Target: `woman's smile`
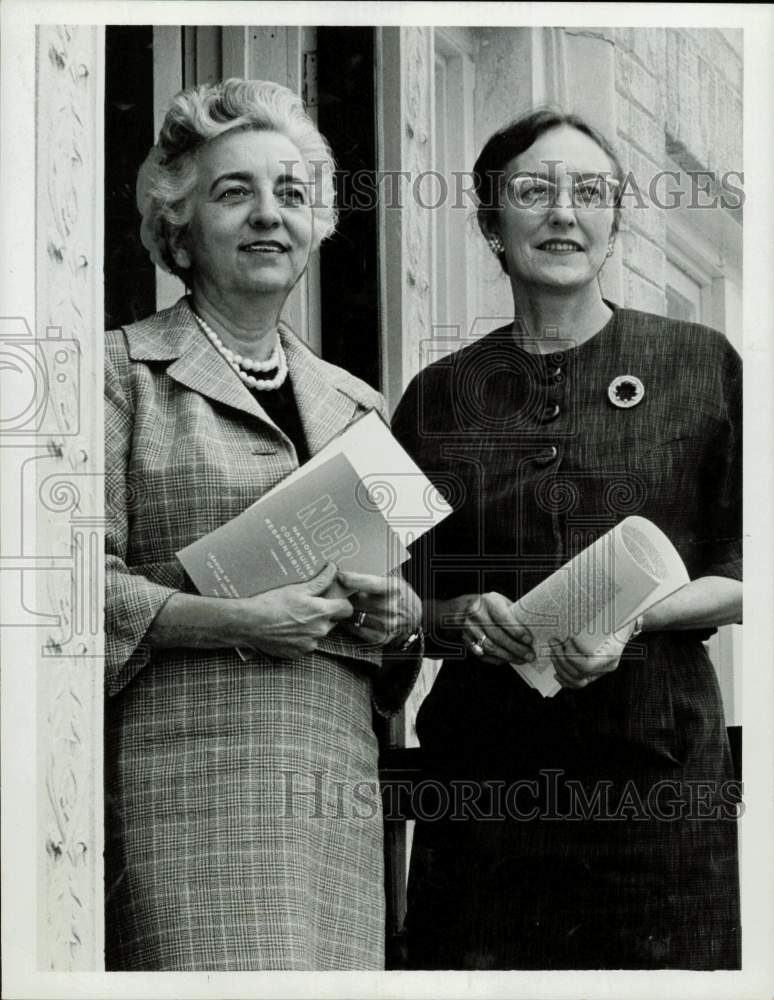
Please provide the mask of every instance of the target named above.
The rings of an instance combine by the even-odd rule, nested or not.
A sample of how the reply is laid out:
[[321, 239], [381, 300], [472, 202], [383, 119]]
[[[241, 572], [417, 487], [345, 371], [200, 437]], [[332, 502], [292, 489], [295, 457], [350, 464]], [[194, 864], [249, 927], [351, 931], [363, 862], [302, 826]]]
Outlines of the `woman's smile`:
[[254, 240], [240, 246], [240, 250], [253, 254], [276, 256], [276, 255], [286, 253], [290, 250], [290, 246], [273, 240]]
[[543, 251], [560, 254], [583, 252], [583, 248], [576, 242], [571, 240], [564, 240], [550, 239], [538, 244], [537, 249]]

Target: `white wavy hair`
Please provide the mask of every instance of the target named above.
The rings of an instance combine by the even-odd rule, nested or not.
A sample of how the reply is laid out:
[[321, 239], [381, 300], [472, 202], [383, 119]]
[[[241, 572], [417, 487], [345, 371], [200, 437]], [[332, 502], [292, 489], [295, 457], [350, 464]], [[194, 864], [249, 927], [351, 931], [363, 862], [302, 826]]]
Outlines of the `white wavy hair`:
[[214, 84], [204, 84], [181, 91], [173, 100], [162, 125], [157, 144], [152, 147], [139, 171], [136, 192], [138, 208], [142, 217], [140, 236], [154, 263], [187, 281], [190, 272], [178, 266], [173, 257], [170, 239], [183, 233], [193, 213], [193, 195], [198, 179], [198, 152], [204, 145], [228, 131], [251, 129], [273, 131], [285, 136], [297, 147], [307, 167], [312, 185], [312, 207], [314, 223], [313, 249], [334, 232], [337, 219], [334, 195], [334, 161], [329, 146], [306, 112], [300, 98], [289, 89], [274, 82], [233, 78]]

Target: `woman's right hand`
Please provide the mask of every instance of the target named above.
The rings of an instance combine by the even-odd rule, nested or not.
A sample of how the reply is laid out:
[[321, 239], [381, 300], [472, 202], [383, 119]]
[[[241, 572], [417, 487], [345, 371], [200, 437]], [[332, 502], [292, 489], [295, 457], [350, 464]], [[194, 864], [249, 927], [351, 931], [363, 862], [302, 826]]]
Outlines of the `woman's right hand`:
[[[478, 658], [487, 663], [509, 662], [514, 663], [532, 662], [535, 658], [532, 635], [527, 627], [518, 623], [511, 612], [512, 601], [496, 591], [479, 595], [467, 595], [461, 610], [462, 615], [461, 630], [463, 642]], [[478, 649], [484, 649], [479, 656]]]
[[239, 598], [240, 628], [241, 636], [237, 645], [246, 645], [278, 658], [295, 659], [316, 649], [318, 644], [339, 622], [352, 616], [353, 610], [350, 601], [344, 598], [329, 598], [324, 596], [336, 578], [337, 566], [330, 562], [317, 576], [308, 581], [285, 586], [248, 598]]

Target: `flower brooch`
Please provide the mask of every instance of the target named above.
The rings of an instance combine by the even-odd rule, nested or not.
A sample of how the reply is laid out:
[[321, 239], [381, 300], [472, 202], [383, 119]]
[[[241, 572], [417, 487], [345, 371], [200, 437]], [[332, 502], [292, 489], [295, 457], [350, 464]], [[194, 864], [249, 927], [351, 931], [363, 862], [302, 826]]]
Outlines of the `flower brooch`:
[[607, 391], [608, 398], [617, 408], [630, 408], [640, 403], [644, 396], [644, 386], [640, 379], [630, 374], [618, 376], [612, 380]]

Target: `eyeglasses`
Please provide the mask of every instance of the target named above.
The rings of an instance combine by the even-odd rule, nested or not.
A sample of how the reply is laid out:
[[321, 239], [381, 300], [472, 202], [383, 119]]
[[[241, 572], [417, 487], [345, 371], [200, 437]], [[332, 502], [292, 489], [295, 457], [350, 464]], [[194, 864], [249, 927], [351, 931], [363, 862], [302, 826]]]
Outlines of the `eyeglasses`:
[[[544, 211], [556, 205], [560, 186], [554, 182], [544, 178], [520, 175], [510, 178], [505, 187], [510, 204], [517, 208], [521, 208], [533, 211]], [[572, 207], [578, 209], [594, 209], [613, 208], [617, 204], [619, 183], [616, 179], [600, 176], [590, 178], [572, 178], [570, 186], [570, 202]]]

